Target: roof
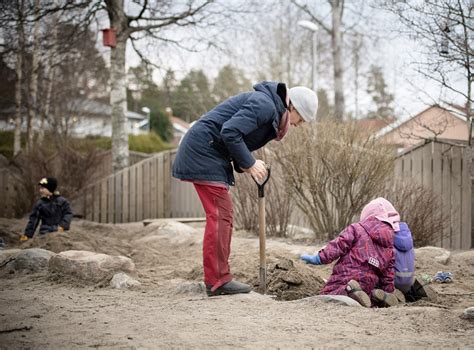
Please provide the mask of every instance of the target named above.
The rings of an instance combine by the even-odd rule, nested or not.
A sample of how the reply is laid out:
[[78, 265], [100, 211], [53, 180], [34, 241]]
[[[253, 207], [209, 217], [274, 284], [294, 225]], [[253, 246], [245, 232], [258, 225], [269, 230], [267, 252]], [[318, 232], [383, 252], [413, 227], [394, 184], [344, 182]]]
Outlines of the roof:
[[435, 104], [428, 107], [423, 110], [417, 114], [413, 116], [408, 116], [399, 119], [383, 128], [378, 132], [376, 133], [375, 137], [378, 138], [383, 136], [400, 127], [411, 120], [416, 118], [430, 109], [437, 107], [447, 111], [452, 115], [457, 118], [463, 121], [467, 122], [467, 114], [465, 113], [465, 109], [459, 106], [454, 105], [443, 102], [439, 104]]
[[368, 117], [370, 118], [366, 118], [354, 120], [354, 122], [359, 129], [366, 131], [373, 133], [376, 132], [393, 123], [396, 119], [397, 118], [391, 117], [386, 118]]
[[180, 131], [185, 132], [191, 127], [191, 125], [180, 118], [172, 116], [171, 115], [170, 120], [174, 127]]

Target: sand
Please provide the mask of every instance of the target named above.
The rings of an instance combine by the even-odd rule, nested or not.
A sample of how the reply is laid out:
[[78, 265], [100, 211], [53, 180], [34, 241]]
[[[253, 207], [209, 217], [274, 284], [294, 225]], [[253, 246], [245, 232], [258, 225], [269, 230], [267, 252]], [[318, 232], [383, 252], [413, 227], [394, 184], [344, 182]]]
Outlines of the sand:
[[[434, 260], [432, 251], [428, 249], [417, 251], [417, 274], [432, 275], [440, 270], [454, 272], [454, 282], [450, 284], [432, 284], [439, 296], [436, 302], [421, 301], [389, 308], [369, 309], [324, 303], [315, 297], [331, 270], [331, 266], [308, 266], [297, 260], [298, 253], [315, 251], [315, 246], [297, 244], [288, 239], [267, 239], [268, 296], [253, 292], [249, 294], [208, 298], [202, 291], [202, 227], [190, 228], [184, 225], [178, 234], [168, 230], [165, 224], [159, 223], [144, 227], [141, 223], [114, 225], [104, 225], [75, 220], [72, 230], [64, 234], [56, 233], [42, 239], [38, 237], [20, 246], [17, 239], [26, 221], [0, 219], [0, 236], [6, 241], [8, 249], [38, 247], [57, 252], [76, 249], [130, 257], [135, 263], [137, 270], [136, 277], [143, 285], [129, 290], [112, 289], [105, 283], [95, 285], [67, 279], [53, 279], [45, 271], [33, 274], [20, 273], [8, 274], [0, 272], [0, 349], [54, 349], [103, 348], [107, 349], [232, 348], [266, 349], [271, 348], [399, 348], [471, 348], [474, 343], [474, 322], [459, 318], [464, 309], [474, 305], [474, 251], [452, 252], [446, 266]], [[235, 232], [232, 243], [231, 267], [235, 278], [254, 285], [258, 292], [258, 239], [246, 232]]]

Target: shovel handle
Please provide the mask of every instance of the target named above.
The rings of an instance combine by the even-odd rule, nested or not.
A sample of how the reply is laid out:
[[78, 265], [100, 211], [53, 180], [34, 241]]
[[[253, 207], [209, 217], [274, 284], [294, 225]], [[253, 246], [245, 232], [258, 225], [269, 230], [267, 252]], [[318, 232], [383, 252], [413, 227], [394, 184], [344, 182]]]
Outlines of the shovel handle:
[[259, 198], [263, 198], [264, 196], [264, 187], [270, 178], [271, 173], [271, 169], [269, 165], [267, 168], [267, 174], [263, 181], [261, 182], [257, 181], [252, 175], [252, 178], [257, 185], [258, 189], [258, 194]]

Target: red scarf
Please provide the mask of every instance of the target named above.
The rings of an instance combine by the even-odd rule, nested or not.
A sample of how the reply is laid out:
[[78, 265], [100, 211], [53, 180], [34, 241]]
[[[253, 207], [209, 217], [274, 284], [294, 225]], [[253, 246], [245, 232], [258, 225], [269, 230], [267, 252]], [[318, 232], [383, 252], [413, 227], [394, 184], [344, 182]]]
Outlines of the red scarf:
[[289, 112], [287, 109], [283, 114], [281, 118], [280, 123], [278, 129], [277, 136], [276, 140], [278, 141], [282, 140], [284, 136], [285, 136], [289, 129], [290, 123]]

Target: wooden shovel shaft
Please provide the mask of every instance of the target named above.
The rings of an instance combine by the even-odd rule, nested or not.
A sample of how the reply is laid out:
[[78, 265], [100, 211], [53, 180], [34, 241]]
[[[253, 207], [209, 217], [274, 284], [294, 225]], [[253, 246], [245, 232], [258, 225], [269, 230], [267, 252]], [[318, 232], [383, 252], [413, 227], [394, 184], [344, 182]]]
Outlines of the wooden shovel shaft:
[[266, 248], [266, 234], [265, 230], [266, 226], [265, 217], [265, 197], [260, 197], [259, 200], [259, 238], [260, 260], [260, 269], [259, 276], [260, 274], [259, 280], [261, 286], [266, 290], [266, 256], [265, 252]]

